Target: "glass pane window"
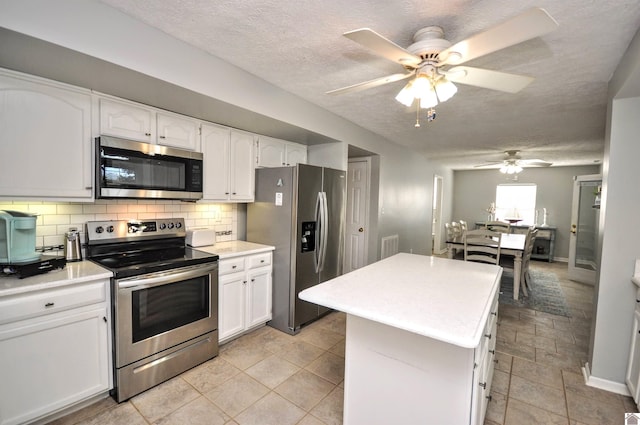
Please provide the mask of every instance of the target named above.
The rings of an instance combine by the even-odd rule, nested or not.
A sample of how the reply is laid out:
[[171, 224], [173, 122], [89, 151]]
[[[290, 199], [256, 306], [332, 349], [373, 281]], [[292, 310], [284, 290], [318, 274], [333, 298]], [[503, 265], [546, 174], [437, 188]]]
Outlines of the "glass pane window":
[[534, 184], [499, 184], [496, 189], [496, 220], [522, 219], [517, 224], [522, 224], [531, 225], [535, 224], [535, 217], [536, 195], [537, 186]]

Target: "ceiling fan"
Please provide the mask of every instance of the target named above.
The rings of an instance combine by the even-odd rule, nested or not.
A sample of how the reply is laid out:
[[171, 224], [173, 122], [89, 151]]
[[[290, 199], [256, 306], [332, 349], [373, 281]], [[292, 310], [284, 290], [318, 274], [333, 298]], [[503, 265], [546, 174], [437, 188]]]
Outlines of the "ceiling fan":
[[475, 168], [500, 168], [500, 171], [505, 174], [518, 174], [526, 167], [548, 167], [552, 165], [552, 163], [539, 159], [522, 159], [518, 150], [511, 150], [509, 151], [505, 151], [505, 158], [500, 161], [492, 161], [475, 166]]
[[395, 98], [405, 106], [411, 106], [415, 99], [420, 99], [419, 107], [431, 108], [453, 96], [457, 90], [453, 82], [512, 93], [516, 93], [533, 81], [532, 77], [464, 66], [458, 66], [468, 61], [551, 32], [557, 28], [559, 24], [542, 8], [533, 8], [485, 31], [452, 45], [444, 36], [444, 30], [437, 26], [428, 26], [417, 31], [413, 37], [414, 43], [405, 49], [367, 27], [342, 34], [385, 58], [400, 64], [405, 68], [405, 72], [391, 75], [333, 90], [326, 92], [333, 95], [355, 92], [414, 77]]

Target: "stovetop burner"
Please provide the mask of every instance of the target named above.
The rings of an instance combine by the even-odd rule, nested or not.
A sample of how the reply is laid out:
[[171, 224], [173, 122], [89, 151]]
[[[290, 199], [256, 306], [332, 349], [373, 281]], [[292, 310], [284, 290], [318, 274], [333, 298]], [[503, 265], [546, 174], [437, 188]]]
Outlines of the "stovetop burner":
[[219, 256], [187, 247], [185, 243], [185, 236], [184, 221], [181, 217], [177, 219], [159, 219], [148, 221], [127, 221], [123, 220], [91, 222], [87, 222], [87, 235], [88, 239], [87, 258], [112, 271], [116, 278], [121, 278], [184, 267], [216, 261]]

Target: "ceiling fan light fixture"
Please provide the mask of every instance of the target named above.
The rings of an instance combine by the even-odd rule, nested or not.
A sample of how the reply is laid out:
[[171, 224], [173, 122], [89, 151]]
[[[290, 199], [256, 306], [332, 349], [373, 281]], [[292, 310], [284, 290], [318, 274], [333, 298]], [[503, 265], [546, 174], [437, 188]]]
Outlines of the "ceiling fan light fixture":
[[423, 109], [432, 108], [438, 105], [438, 98], [435, 91], [432, 88], [425, 93], [422, 94], [420, 98], [420, 107]]
[[413, 104], [414, 99], [414, 95], [412, 87], [413, 85], [413, 81], [409, 81], [404, 87], [397, 95], [395, 98], [397, 101], [406, 106], [409, 107]]
[[509, 164], [505, 164], [500, 168], [500, 172], [504, 174], [510, 174], [508, 175], [514, 174], [518, 174], [523, 171], [523, 168], [519, 165], [515, 163], [507, 163]]
[[454, 96], [457, 92], [457, 87], [450, 81], [445, 78], [442, 78], [436, 82], [435, 86], [435, 90], [438, 98], [440, 102], [444, 102], [448, 100]]

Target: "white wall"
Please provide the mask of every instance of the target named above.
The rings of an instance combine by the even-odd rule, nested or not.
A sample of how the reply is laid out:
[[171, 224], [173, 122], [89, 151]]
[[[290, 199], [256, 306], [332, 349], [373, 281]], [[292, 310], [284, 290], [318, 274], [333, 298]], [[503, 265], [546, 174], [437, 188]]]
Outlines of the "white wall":
[[[431, 189], [434, 166], [424, 158], [413, 154], [408, 150], [278, 88], [246, 72], [175, 39], [95, 0], [24, 0], [20, 1], [0, 0], [0, 27], [38, 38], [141, 73], [227, 103], [322, 135], [345, 144], [335, 161], [346, 169], [346, 145], [352, 145], [380, 155], [380, 194], [378, 216], [378, 233], [380, 237], [396, 233], [400, 234], [400, 250], [426, 254], [430, 252]], [[320, 147], [312, 156], [320, 152]]]
[[632, 317], [635, 306], [635, 288], [630, 279], [633, 274], [635, 261], [640, 257], [640, 229], [638, 222], [640, 207], [640, 169], [637, 164], [640, 157], [640, 144], [637, 139], [640, 132], [640, 90], [640, 32], [635, 36], [617, 69], [609, 85], [609, 102], [603, 171], [603, 188], [599, 232], [599, 239], [601, 243], [600, 270], [596, 285], [597, 306], [592, 331], [590, 354], [590, 382], [594, 385], [609, 384], [623, 388], [631, 338]]
[[[518, 183], [532, 183], [537, 184], [536, 209], [546, 208], [548, 213], [548, 225], [557, 226], [554, 257], [566, 260], [569, 255], [569, 239], [573, 183], [573, 176], [596, 174], [600, 173], [600, 165], [593, 166], [554, 167], [546, 168], [527, 168], [520, 174]], [[485, 221], [487, 217], [485, 210], [491, 202], [495, 201], [496, 188], [497, 184], [511, 183], [497, 169], [481, 170], [454, 171], [455, 180], [453, 195], [453, 221], [464, 220], [471, 224], [477, 221]]]

